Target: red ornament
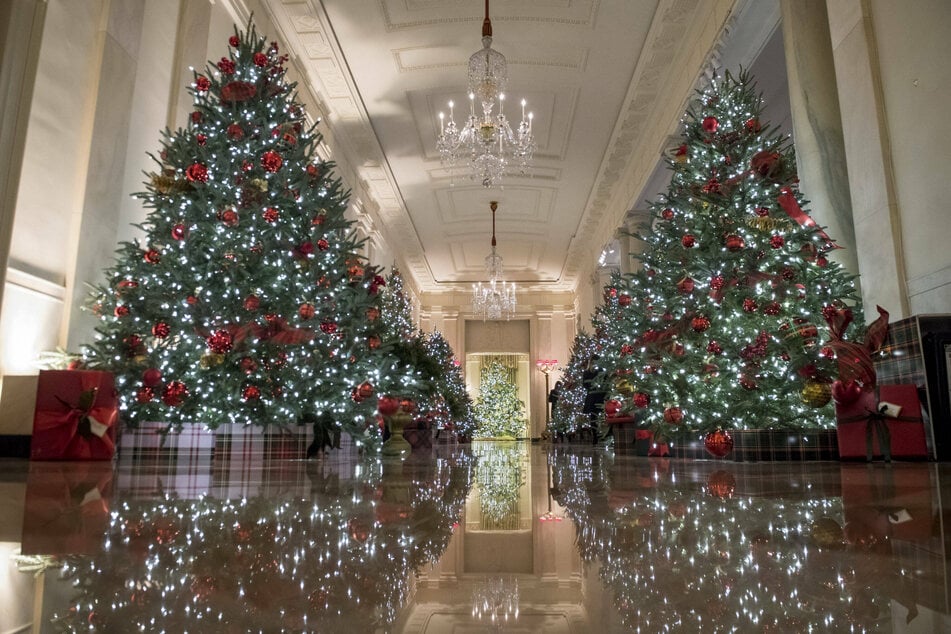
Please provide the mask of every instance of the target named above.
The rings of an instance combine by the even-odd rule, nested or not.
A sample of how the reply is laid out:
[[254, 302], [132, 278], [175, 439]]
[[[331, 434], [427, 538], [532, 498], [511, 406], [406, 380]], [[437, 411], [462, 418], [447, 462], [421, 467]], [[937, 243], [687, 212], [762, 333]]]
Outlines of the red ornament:
[[757, 390], [758, 386], [757, 382], [751, 377], [745, 375], [740, 377], [739, 384], [740, 382], [741, 387], [749, 391]]
[[247, 401], [251, 401], [260, 399], [261, 393], [260, 389], [256, 386], [250, 385], [243, 388], [242, 392], [242, 396], [243, 400]]
[[[302, 303], [298, 309], [298, 313], [301, 319], [306, 320], [312, 319], [315, 315], [316, 311], [314, 306], [309, 303]], [[322, 329], [323, 331], [323, 324]]]
[[723, 350], [721, 346], [715, 340], [711, 340], [708, 344], [706, 350], [710, 353], [716, 355], [721, 354]]
[[707, 452], [717, 458], [722, 458], [731, 452], [734, 444], [732, 437], [728, 431], [719, 429], [707, 434], [704, 439], [704, 445]]
[[829, 359], [834, 359], [836, 355], [834, 349], [828, 346], [821, 347], [820, 353], [825, 357]]
[[704, 185], [701, 189], [705, 193], [721, 194], [721, 185], [716, 178], [710, 178]]
[[685, 349], [684, 345], [678, 342], [672, 345], [671, 352], [676, 356], [683, 356], [685, 353]]
[[141, 404], [148, 403], [154, 399], [154, 392], [152, 388], [147, 386], [139, 388], [136, 394], [136, 401]]
[[220, 94], [220, 100], [224, 105], [244, 102], [253, 98], [257, 93], [257, 88], [255, 84], [242, 81], [232, 81], [221, 87]]
[[376, 335], [370, 335], [367, 340], [368, 347], [372, 350], [378, 349], [382, 343], [380, 337]]
[[614, 417], [621, 411], [622, 404], [619, 400], [615, 399], [611, 399], [606, 401], [604, 405], [604, 412], [607, 417]]
[[233, 227], [238, 225], [239, 219], [238, 215], [236, 211], [232, 209], [227, 209], [221, 213], [221, 220], [224, 225], [229, 227]]
[[255, 66], [264, 68], [267, 64], [267, 56], [261, 52], [257, 52], [252, 56], [252, 60]]
[[329, 242], [324, 238], [322, 238], [317, 241], [317, 248], [321, 251], [326, 251], [329, 247]]
[[390, 416], [396, 413], [400, 408], [400, 400], [394, 396], [384, 395], [378, 398], [377, 408], [380, 414], [384, 416]]
[[710, 281], [710, 285], [711, 289], [716, 290], [721, 290], [725, 284], [725, 279], [721, 276], [717, 275], [717, 276], [712, 277]]
[[656, 271], [652, 268], [647, 270], [647, 276], [650, 278], [654, 277], [656, 275]]
[[380, 311], [378, 308], [370, 306], [372, 307], [367, 308], [365, 312], [365, 316], [369, 322], [374, 322], [380, 315]]
[[160, 383], [162, 379], [162, 373], [156, 368], [148, 368], [143, 372], [142, 379], [143, 384], [148, 387], [153, 387]]
[[272, 207], [268, 207], [263, 210], [262, 216], [265, 221], [269, 223], [275, 223], [279, 218], [280, 214], [278, 210]]
[[703, 315], [698, 315], [691, 320], [691, 326], [694, 331], [698, 332], [703, 332], [709, 328], [711, 324], [709, 318]]
[[685, 234], [682, 238], [681, 242], [683, 247], [688, 248], [693, 248], [696, 244], [696, 238], [691, 234]]
[[208, 169], [204, 164], [198, 163], [194, 163], [186, 169], [186, 179], [192, 182], [207, 182], [208, 178]]
[[755, 134], [761, 131], [762, 127], [758, 119], [754, 117], [747, 120], [744, 125], [745, 129], [750, 132]]
[[206, 77], [200, 75], [196, 77], [195, 83], [195, 87], [196, 91], [200, 92], [204, 92], [208, 91], [211, 85], [210, 80]]
[[203, 134], [196, 134], [195, 138], [198, 145], [201, 146], [205, 146], [207, 141], [207, 136]]
[[171, 231], [171, 235], [173, 239], [178, 240], [183, 240], [186, 236], [187, 232], [186, 228], [184, 224], [178, 223], [172, 227]]
[[307, 241], [298, 245], [297, 250], [301, 255], [307, 256], [313, 253], [315, 248], [313, 242]]
[[197, 124], [201, 122], [202, 121], [202, 117], [201, 113], [197, 111], [193, 111], [190, 116], [192, 123]]
[[372, 396], [374, 392], [374, 389], [372, 384], [368, 382], [363, 382], [357, 388], [358, 392], [363, 399], [368, 398]]
[[161, 261], [161, 257], [158, 251], [154, 249], [149, 249], [144, 253], [143, 257], [145, 261], [150, 264], [156, 264]]
[[650, 403], [650, 399], [649, 395], [643, 392], [636, 392], [633, 397], [633, 402], [635, 407], [643, 409], [647, 407]]
[[769, 216], [769, 209], [765, 207], [757, 207], [754, 211], [755, 214], [760, 217], [765, 217]]
[[326, 214], [317, 214], [312, 220], [312, 225], [316, 226], [320, 226], [324, 224], [326, 220]]
[[129, 309], [126, 305], [118, 304], [114, 310], [114, 316], [119, 317], [123, 317], [129, 314]]
[[831, 387], [832, 397], [835, 403], [847, 406], [857, 402], [863, 391], [863, 387], [853, 380], [844, 381], [840, 380], [835, 380]]
[[673, 210], [669, 208], [665, 208], [662, 212], [662, 218], [665, 220], [671, 220], [674, 216], [675, 215]]
[[232, 123], [227, 127], [226, 132], [228, 137], [234, 140], [239, 140], [244, 137], [244, 133], [243, 129], [240, 125], [236, 123]]
[[694, 281], [689, 277], [685, 277], [677, 283], [677, 288], [680, 292], [685, 294], [693, 292], [695, 285]]
[[629, 307], [632, 301], [630, 295], [622, 294], [618, 299], [619, 305], [623, 307]]
[[765, 178], [777, 176], [781, 169], [781, 157], [779, 153], [764, 150], [755, 154], [751, 160], [751, 168]]
[[260, 306], [260, 300], [256, 295], [252, 294], [245, 298], [243, 305], [244, 309], [248, 311], [254, 311], [258, 310]]
[[724, 243], [727, 249], [733, 252], [739, 251], [745, 247], [745, 241], [739, 235], [731, 234], [726, 237]]
[[224, 354], [230, 351], [233, 345], [233, 337], [227, 330], [216, 330], [206, 338], [206, 343], [208, 347], [213, 353], [220, 354]]
[[222, 57], [217, 64], [217, 66], [222, 73], [228, 75], [232, 74], [236, 71], [236, 66], [234, 62], [227, 58]]
[[823, 256], [819, 256], [816, 260], [815, 262], [817, 266], [821, 268], [825, 268], [828, 264], [828, 259]]
[[190, 295], [186, 297], [186, 303], [189, 305], [195, 305], [199, 303], [199, 299], [196, 296]]
[[719, 124], [718, 119], [712, 116], [708, 116], [703, 119], [701, 124], [704, 131], [711, 135], [717, 132]]
[[405, 398], [400, 400], [399, 404], [400, 410], [408, 414], [412, 414], [416, 409], [416, 405], [413, 399]]
[[167, 406], [174, 407], [180, 406], [189, 393], [187, 388], [183, 382], [179, 381], [171, 381], [165, 385], [162, 395], [162, 400]]
[[318, 178], [320, 175], [320, 169], [318, 165], [310, 163], [306, 166], [305, 170], [308, 175], [313, 178]]
[[240, 41], [237, 35], [233, 35], [231, 36], [230, 36], [228, 41], [229, 41], [230, 46], [235, 47], [235, 48], [239, 46], [240, 42]]
[[773, 249], [778, 249], [782, 247], [785, 243], [785, 239], [780, 235], [773, 235], [770, 239], [770, 244]]
[[744, 311], [750, 313], [755, 312], [758, 308], [758, 304], [754, 299], [750, 298], [745, 298], [742, 305]]
[[326, 334], [334, 334], [337, 330], [338, 325], [334, 322], [329, 321], [325, 321], [320, 324], [320, 330]]
[[[723, 470], [719, 470], [711, 473], [708, 477], [706, 489], [708, 493], [719, 498], [729, 498], [733, 495], [736, 484], [736, 479], [732, 473]], [[731, 450], [732, 448], [732, 439], [731, 441]]]
[[633, 354], [634, 349], [631, 345], [627, 344], [622, 344], [620, 348], [620, 355], [625, 356]]
[[169, 325], [165, 322], [157, 322], [152, 328], [152, 333], [154, 337], [161, 338], [165, 338], [169, 336], [171, 329]]
[[267, 172], [276, 173], [281, 167], [283, 163], [282, 157], [276, 152], [272, 150], [268, 150], [261, 155], [261, 164]]
[[781, 303], [773, 301], [775, 302], [771, 302], [764, 307], [762, 313], [769, 315], [778, 315], [781, 311]]
[[665, 408], [663, 415], [665, 422], [672, 425], [679, 425], [683, 420], [683, 415], [682, 410], [678, 407], [672, 407], [674, 406]]

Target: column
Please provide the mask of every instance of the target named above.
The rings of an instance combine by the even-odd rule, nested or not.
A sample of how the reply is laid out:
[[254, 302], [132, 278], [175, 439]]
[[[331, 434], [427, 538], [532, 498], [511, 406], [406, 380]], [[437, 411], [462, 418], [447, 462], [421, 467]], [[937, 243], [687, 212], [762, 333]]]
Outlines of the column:
[[833, 55], [825, 0], [781, 0], [782, 24], [793, 129], [798, 171], [803, 193], [810, 202], [810, 212], [819, 224], [828, 227], [828, 232], [842, 248], [832, 252], [829, 256], [855, 275], [859, 272], [847, 165]]

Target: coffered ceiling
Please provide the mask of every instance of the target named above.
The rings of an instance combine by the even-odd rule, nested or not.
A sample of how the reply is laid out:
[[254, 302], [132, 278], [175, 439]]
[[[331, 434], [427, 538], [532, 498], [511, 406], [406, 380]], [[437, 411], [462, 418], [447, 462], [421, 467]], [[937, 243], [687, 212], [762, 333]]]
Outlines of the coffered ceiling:
[[264, 7], [292, 51], [295, 64], [318, 99], [337, 147], [358, 175], [368, 222], [398, 252], [402, 267], [422, 293], [461, 291], [484, 276], [483, 259], [490, 249], [490, 200], [499, 201], [497, 220], [498, 250], [503, 257], [507, 279], [538, 291], [572, 291], [598, 258], [601, 248], [640, 197], [697, 78], [734, 5], [734, 0], [493, 0], [489, 8], [494, 32], [493, 47], [507, 57], [509, 72], [507, 115], [518, 121], [514, 105], [524, 97], [533, 113], [537, 149], [533, 167], [524, 175], [507, 175], [501, 188], [485, 189], [458, 169], [452, 174], [441, 165], [435, 143], [439, 132], [438, 114], [450, 99], [465, 103], [467, 57], [481, 47], [482, 0], [264, 0]]

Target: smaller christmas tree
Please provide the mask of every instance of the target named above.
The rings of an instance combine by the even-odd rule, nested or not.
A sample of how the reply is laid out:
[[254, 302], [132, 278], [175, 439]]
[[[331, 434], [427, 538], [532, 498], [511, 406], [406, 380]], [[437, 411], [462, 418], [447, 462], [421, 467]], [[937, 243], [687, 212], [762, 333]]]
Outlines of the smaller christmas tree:
[[464, 438], [470, 438], [475, 430], [475, 422], [472, 400], [465, 387], [465, 383], [457, 360], [449, 344], [439, 331], [435, 331], [426, 337], [424, 345], [429, 357], [439, 364], [440, 370], [435, 379], [435, 399], [420, 411], [428, 417], [437, 429], [451, 431]]
[[572, 349], [571, 356], [566, 366], [562, 368], [562, 386], [557, 400], [554, 404], [548, 431], [553, 434], [570, 434], [578, 431], [587, 425], [588, 417], [582, 412], [587, 391], [583, 382], [583, 375], [588, 366], [589, 362], [596, 352], [596, 339], [590, 335], [582, 332], [576, 335]]
[[503, 438], [517, 438], [525, 435], [525, 404], [518, 398], [517, 387], [510, 377], [510, 370], [498, 361], [494, 360], [484, 368], [481, 375], [479, 400], [475, 408], [475, 416], [477, 424], [477, 434], [482, 437]]

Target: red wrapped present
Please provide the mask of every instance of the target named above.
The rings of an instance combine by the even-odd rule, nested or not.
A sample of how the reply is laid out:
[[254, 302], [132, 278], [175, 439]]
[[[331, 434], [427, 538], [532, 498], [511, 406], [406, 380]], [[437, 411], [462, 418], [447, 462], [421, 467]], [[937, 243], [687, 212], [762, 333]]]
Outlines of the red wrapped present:
[[655, 442], [653, 431], [644, 429], [638, 429], [635, 433], [635, 453], [640, 456], [657, 457], [669, 457], [670, 453], [668, 443], [664, 442]]
[[105, 372], [80, 370], [40, 371], [38, 380], [37, 395], [31, 449], [31, 460], [110, 460], [115, 452], [115, 438], [118, 419], [118, 403], [112, 374]]
[[869, 469], [862, 465], [853, 464], [841, 466], [842, 497], [846, 530], [851, 526], [853, 530], [864, 527], [873, 531], [879, 539], [892, 538], [914, 541], [924, 541], [934, 538], [937, 513], [934, 503], [935, 495], [931, 467], [923, 464], [907, 464], [888, 469]]
[[837, 435], [840, 458], [865, 458], [870, 461], [880, 456], [887, 461], [892, 457], [920, 459], [927, 459], [928, 453], [923, 422], [917, 388], [913, 385], [881, 385], [874, 391], [863, 391], [855, 402], [850, 404], [836, 403]]
[[74, 465], [33, 463], [30, 467], [26, 489], [22, 541], [22, 554], [46, 555], [94, 554], [101, 550], [103, 538], [109, 523], [109, 501], [111, 496], [113, 472], [112, 464], [99, 462]]

